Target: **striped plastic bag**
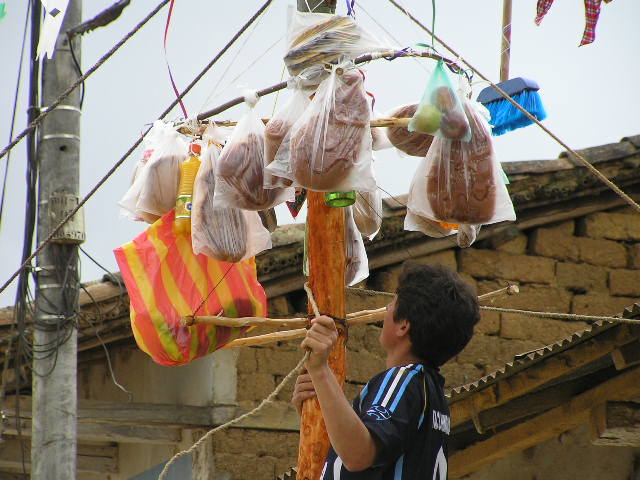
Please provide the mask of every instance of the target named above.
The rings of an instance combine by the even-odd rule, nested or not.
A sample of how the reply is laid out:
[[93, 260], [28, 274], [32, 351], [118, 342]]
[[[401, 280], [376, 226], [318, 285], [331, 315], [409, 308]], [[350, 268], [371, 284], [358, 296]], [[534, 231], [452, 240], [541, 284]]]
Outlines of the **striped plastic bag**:
[[182, 365], [217, 350], [230, 341], [246, 333], [247, 328], [216, 327], [209, 325], [183, 326], [180, 322], [181, 317], [192, 315], [222, 315], [230, 317], [256, 316], [261, 317], [266, 316], [266, 294], [257, 279], [255, 261], [253, 257], [238, 263], [227, 263], [218, 261], [204, 255], [195, 255], [192, 249], [190, 235], [173, 233], [174, 211], [172, 210], [153, 224], [132, 241], [114, 250], [117, 261], [130, 298], [130, 314], [132, 330], [139, 348], [149, 355], [156, 363], [167, 366]]

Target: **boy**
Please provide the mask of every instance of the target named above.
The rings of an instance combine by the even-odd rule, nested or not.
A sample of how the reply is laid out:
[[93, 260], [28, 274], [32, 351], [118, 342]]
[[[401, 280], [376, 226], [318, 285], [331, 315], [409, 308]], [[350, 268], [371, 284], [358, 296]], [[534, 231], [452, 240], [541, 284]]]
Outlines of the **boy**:
[[338, 337], [333, 320], [325, 316], [314, 319], [301, 346], [311, 351], [305, 370], [297, 379], [292, 401], [300, 414], [303, 400], [314, 396], [318, 397], [330, 440], [331, 446], [321, 478], [325, 480], [343, 480], [356, 479], [379, 480], [418, 479], [443, 480], [447, 479], [447, 439], [450, 427], [449, 412], [443, 389], [444, 380], [437, 369], [460, 352], [470, 340], [479, 317], [477, 298], [470, 286], [461, 280], [456, 273], [442, 265], [406, 264], [400, 277], [395, 299], [387, 307], [379, 340], [386, 353], [387, 370], [373, 377], [350, 406], [327, 362], [328, 354]]

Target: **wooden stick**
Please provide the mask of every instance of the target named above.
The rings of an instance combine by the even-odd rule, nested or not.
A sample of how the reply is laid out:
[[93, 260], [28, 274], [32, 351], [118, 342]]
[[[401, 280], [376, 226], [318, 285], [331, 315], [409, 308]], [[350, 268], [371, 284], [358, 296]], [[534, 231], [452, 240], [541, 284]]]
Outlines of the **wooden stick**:
[[290, 340], [305, 337], [307, 329], [302, 328], [301, 329], [287, 330], [257, 336], [241, 338], [229, 342], [222, 347], [222, 349], [226, 349], [250, 346], [253, 346], [282, 341]]
[[[308, 325], [309, 322], [307, 318], [275, 318], [245, 317], [235, 318], [216, 316], [191, 316], [180, 319], [183, 326], [190, 326], [198, 324], [231, 327], [263, 326], [276, 327], [300, 327]], [[346, 315], [348, 326], [378, 322], [383, 319], [387, 307], [382, 307], [378, 309], [361, 311], [350, 313]], [[478, 301], [494, 300], [505, 295], [511, 295], [519, 293], [519, 289], [517, 285], [510, 285], [501, 289], [478, 296]]]
[[519, 293], [519, 287], [516, 285], [509, 285], [507, 287], [478, 296], [478, 301], [493, 300], [500, 297], [507, 295], [513, 295]]
[[[225, 120], [211, 120], [207, 121], [204, 121], [197, 132], [190, 125], [183, 125], [178, 128], [178, 132], [189, 135], [197, 134], [201, 135], [206, 129], [208, 124], [212, 122], [217, 126], [222, 127], [232, 127], [237, 125], [237, 121]], [[390, 118], [384, 118], [374, 119], [370, 121], [370, 125], [372, 128], [395, 127], [407, 127], [411, 119], [412, 118], [400, 118], [392, 117]], [[267, 118], [261, 118], [262, 122], [266, 124], [271, 119]]]

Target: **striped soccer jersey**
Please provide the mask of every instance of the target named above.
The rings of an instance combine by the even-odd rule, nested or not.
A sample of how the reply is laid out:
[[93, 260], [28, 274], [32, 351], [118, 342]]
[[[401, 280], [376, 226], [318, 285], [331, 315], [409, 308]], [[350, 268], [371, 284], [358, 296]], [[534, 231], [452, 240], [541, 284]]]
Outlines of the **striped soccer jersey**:
[[447, 440], [450, 428], [449, 411], [443, 389], [445, 380], [436, 369], [419, 364], [410, 364], [402, 367], [394, 367], [373, 377], [353, 402], [353, 407], [366, 427], [377, 440], [379, 451], [372, 467], [362, 471], [350, 472], [344, 467], [341, 460], [331, 447], [321, 476], [321, 480], [405, 480], [412, 479], [445, 480], [447, 476]]

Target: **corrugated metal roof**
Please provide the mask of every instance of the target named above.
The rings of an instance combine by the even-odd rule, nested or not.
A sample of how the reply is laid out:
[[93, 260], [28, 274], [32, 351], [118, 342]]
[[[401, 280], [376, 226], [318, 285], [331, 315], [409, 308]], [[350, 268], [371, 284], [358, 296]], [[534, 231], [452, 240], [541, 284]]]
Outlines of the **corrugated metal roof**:
[[[507, 378], [545, 359], [574, 347], [581, 343], [621, 324], [613, 321], [597, 321], [585, 329], [574, 333], [567, 337], [533, 351], [524, 353], [516, 356], [513, 361], [506, 364], [501, 368], [473, 382], [452, 389], [449, 395], [449, 403], [453, 403], [489, 386], [500, 380]], [[624, 309], [622, 317], [627, 318], [640, 318], [640, 301]]]

